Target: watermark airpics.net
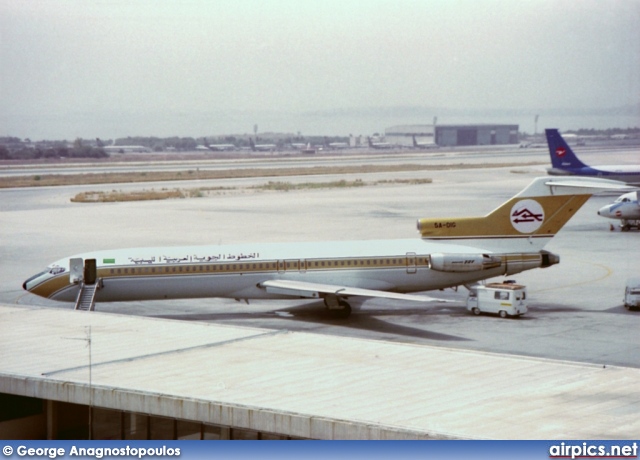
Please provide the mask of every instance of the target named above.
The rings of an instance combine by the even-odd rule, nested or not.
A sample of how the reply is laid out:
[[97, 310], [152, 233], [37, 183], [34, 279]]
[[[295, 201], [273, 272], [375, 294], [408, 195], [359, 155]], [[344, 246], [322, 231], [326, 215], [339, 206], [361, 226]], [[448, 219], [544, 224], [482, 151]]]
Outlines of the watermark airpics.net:
[[631, 442], [627, 444], [615, 444], [608, 445], [584, 442], [575, 444], [562, 442], [558, 444], [550, 446], [549, 451], [549, 458], [559, 459], [602, 458], [633, 459], [638, 457], [638, 447], [637, 442]]

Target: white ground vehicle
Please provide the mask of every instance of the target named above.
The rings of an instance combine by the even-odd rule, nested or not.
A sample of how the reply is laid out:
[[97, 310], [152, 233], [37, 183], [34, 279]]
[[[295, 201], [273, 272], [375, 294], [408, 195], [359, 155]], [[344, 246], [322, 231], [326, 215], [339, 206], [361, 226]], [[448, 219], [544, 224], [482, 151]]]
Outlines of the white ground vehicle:
[[624, 301], [624, 306], [628, 309], [632, 308], [636, 309], [640, 308], [640, 278], [629, 278], [626, 283]]
[[475, 286], [471, 288], [467, 300], [467, 309], [477, 315], [484, 312], [497, 314], [503, 318], [510, 316], [520, 316], [528, 311], [526, 303], [526, 286], [521, 285], [509, 282], [503, 283], [490, 283], [486, 285]]

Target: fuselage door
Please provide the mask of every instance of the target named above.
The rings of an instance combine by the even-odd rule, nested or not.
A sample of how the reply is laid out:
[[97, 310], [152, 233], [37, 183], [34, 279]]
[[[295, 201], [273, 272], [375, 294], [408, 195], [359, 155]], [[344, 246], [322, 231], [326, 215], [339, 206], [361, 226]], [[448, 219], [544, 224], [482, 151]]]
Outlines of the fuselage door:
[[300, 272], [306, 272], [306, 259], [289, 259], [285, 260], [278, 260], [278, 273], [299, 271]]
[[70, 283], [74, 284], [80, 282], [84, 280], [84, 267], [82, 258], [72, 258], [69, 260], [70, 268], [69, 266], [70, 272]]
[[84, 262], [84, 280], [85, 284], [92, 285], [96, 283], [97, 279], [97, 266], [96, 259], [86, 259]]
[[416, 253], [411, 252], [406, 254], [406, 261], [407, 273], [410, 274], [415, 274], [417, 271]]

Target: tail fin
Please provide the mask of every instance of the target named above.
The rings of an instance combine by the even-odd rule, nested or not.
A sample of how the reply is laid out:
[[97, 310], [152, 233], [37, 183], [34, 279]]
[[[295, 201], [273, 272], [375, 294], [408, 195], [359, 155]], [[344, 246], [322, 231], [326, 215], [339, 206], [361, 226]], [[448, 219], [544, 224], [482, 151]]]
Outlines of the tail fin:
[[484, 217], [440, 218], [425, 218], [418, 220], [418, 229], [423, 239], [436, 240], [446, 240], [466, 245], [470, 244], [492, 250], [498, 250], [504, 252], [517, 252], [539, 250], [552, 238], [594, 193], [611, 189], [620, 190], [631, 189], [622, 182], [596, 178], [576, 177], [540, 177], [533, 180], [525, 189]]
[[412, 136], [413, 140], [413, 147], [416, 148], [418, 147], [418, 144], [416, 140], [416, 136], [414, 135]]
[[553, 168], [564, 170], [576, 168], [583, 168], [588, 166], [580, 161], [570, 147], [562, 137], [557, 129], [545, 129], [552, 164]]

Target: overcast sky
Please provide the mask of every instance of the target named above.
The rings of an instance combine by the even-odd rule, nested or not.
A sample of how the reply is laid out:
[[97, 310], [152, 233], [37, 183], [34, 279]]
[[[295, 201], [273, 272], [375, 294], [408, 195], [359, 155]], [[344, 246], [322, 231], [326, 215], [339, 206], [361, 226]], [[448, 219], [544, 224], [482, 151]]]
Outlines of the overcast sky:
[[[635, 105], [630, 120], [640, 127], [640, 0], [458, 0], [262, 0], [170, 0], [0, 0], [0, 135], [37, 138], [110, 138], [130, 135], [189, 136], [252, 132], [256, 122], [260, 130], [325, 134], [370, 133], [385, 127], [382, 123], [392, 123], [395, 108], [405, 108], [397, 123], [432, 123], [431, 111], [406, 114], [406, 108], [505, 109], [547, 113], [559, 108], [591, 110]], [[582, 126], [606, 128], [615, 124], [600, 116], [603, 126]], [[474, 111], [474, 123], [486, 121]], [[439, 121], [448, 122], [441, 113]]]

